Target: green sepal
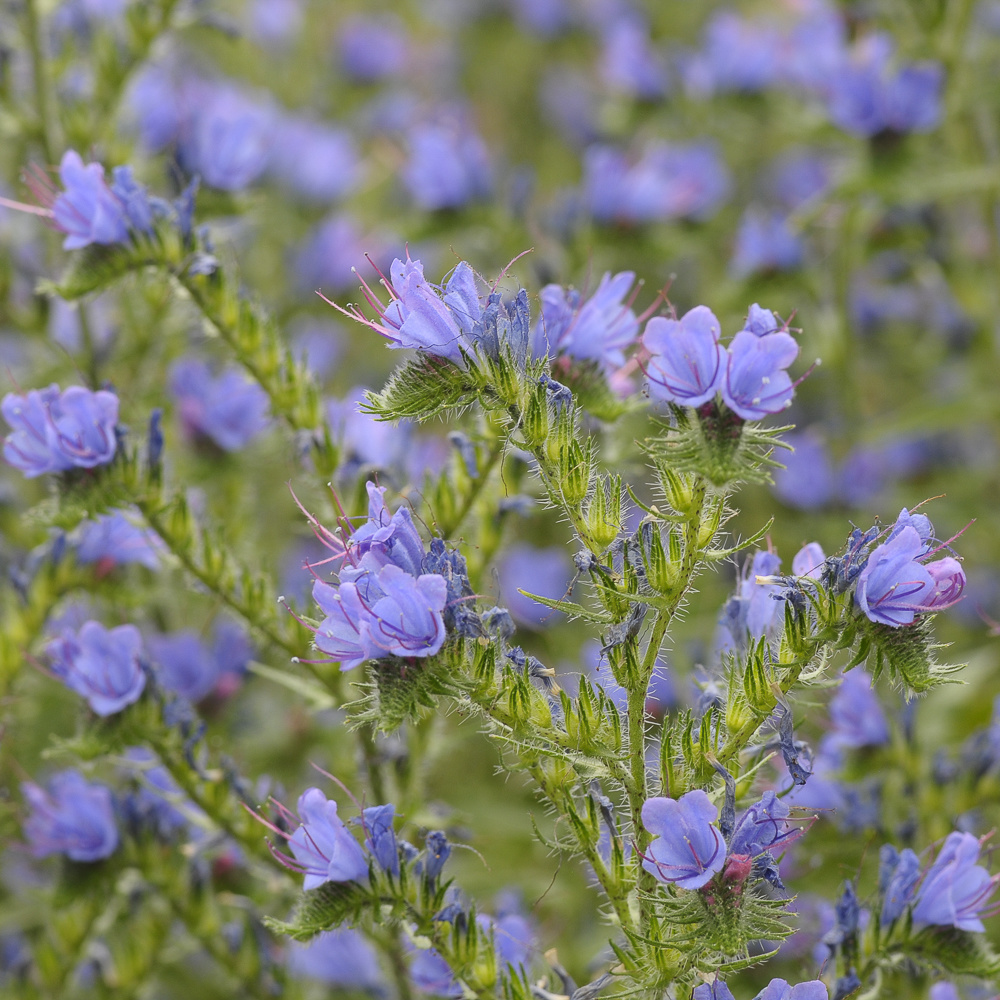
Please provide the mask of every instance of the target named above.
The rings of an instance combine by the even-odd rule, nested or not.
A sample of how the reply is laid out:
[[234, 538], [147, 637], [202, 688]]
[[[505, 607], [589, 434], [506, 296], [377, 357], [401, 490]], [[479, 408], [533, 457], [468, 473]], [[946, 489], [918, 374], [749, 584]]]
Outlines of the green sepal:
[[262, 922], [271, 930], [301, 942], [309, 941], [318, 934], [340, 926], [346, 922], [355, 922], [364, 909], [373, 902], [367, 890], [356, 882], [326, 882], [315, 889], [304, 892], [293, 910], [290, 920], [282, 921], [265, 916]]
[[1000, 974], [1000, 957], [994, 950], [984, 934], [964, 931], [951, 927], [933, 927], [925, 929], [907, 943], [906, 950], [908, 955], [950, 975], [967, 975], [990, 979]]
[[885, 672], [893, 684], [909, 692], [921, 694], [943, 683], [962, 683], [951, 676], [963, 668], [965, 664], [951, 665], [937, 663], [933, 650], [944, 648], [946, 644], [933, 644], [931, 625], [934, 615], [919, 615], [912, 625], [896, 627], [872, 621], [860, 614], [854, 621], [860, 641], [858, 651], [853, 660], [851, 666], [867, 660], [875, 680]]
[[368, 392], [362, 409], [381, 421], [395, 421], [403, 419], [422, 421], [443, 412], [464, 408], [473, 402], [478, 388], [476, 377], [472, 371], [463, 369], [449, 360], [423, 354], [395, 368], [381, 392]]

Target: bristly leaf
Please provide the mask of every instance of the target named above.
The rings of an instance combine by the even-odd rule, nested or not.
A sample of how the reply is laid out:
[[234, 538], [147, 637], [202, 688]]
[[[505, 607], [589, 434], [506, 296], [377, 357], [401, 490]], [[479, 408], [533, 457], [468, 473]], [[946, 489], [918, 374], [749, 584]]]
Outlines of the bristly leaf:
[[939, 969], [950, 975], [967, 975], [985, 978], [996, 977], [1000, 972], [1000, 959], [983, 934], [963, 931], [950, 927], [931, 927], [921, 932], [907, 944], [907, 954], [932, 968]]
[[614, 620], [609, 614], [586, 608], [574, 602], [557, 600], [541, 596], [519, 588], [519, 593], [528, 598], [547, 607], [564, 613], [571, 618], [579, 618], [595, 624], [605, 625], [610, 623]]
[[422, 421], [445, 411], [461, 409], [473, 401], [477, 388], [476, 380], [470, 372], [447, 360], [427, 355], [422, 355], [397, 367], [381, 392], [368, 392], [363, 409], [383, 421], [396, 421], [402, 419]]
[[354, 882], [326, 882], [317, 888], [303, 893], [288, 922], [264, 916], [264, 923], [274, 932], [286, 935], [300, 942], [308, 941], [318, 934], [335, 928], [349, 920], [353, 922], [365, 907], [371, 903], [371, 898], [361, 886]]

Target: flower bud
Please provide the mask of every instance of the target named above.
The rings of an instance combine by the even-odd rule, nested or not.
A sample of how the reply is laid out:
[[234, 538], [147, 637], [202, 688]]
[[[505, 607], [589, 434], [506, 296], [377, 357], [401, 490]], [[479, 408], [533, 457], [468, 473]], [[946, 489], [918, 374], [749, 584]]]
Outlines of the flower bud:
[[606, 549], [615, 541], [620, 531], [621, 517], [621, 477], [607, 477], [598, 482], [586, 514], [586, 520], [589, 537], [600, 552]]
[[547, 394], [545, 387], [537, 384], [529, 388], [527, 401], [522, 418], [521, 428], [526, 444], [532, 448], [538, 447], [545, 443], [549, 432], [549, 415]]
[[583, 445], [574, 440], [568, 446], [560, 450], [559, 459], [559, 483], [565, 502], [571, 507], [579, 506], [586, 498], [590, 488], [591, 468], [590, 455]]

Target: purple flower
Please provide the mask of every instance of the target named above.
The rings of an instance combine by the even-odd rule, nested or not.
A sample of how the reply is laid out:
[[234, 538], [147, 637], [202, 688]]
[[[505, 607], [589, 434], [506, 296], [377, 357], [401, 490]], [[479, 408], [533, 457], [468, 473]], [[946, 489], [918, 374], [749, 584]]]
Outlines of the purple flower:
[[794, 575], [800, 577], [808, 577], [817, 580], [821, 578], [825, 568], [825, 554], [819, 543], [813, 542], [803, 546], [793, 559], [792, 570]]
[[340, 447], [342, 459], [341, 472], [348, 477], [360, 467], [371, 466], [380, 469], [392, 469], [401, 465], [412, 448], [412, 423], [404, 420], [397, 424], [380, 421], [359, 409], [364, 400], [366, 388], [356, 387], [342, 400], [332, 400], [327, 403], [326, 413], [331, 435]]
[[184, 358], [175, 363], [170, 371], [170, 391], [178, 403], [182, 423], [188, 434], [205, 436], [226, 451], [240, 450], [267, 427], [268, 397], [262, 388], [235, 369], [228, 369], [214, 377], [205, 362], [195, 358]]
[[57, 195], [51, 205], [55, 227], [66, 235], [63, 245], [64, 249], [70, 250], [84, 247], [94, 243], [105, 245], [127, 242], [129, 235], [129, 227], [124, 205], [107, 184], [104, 178], [104, 169], [100, 163], [84, 164], [79, 154], [69, 149], [63, 156], [59, 170], [64, 192]]
[[829, 995], [827, 987], [822, 981], [816, 980], [800, 983], [793, 986], [781, 979], [773, 979], [753, 1000], [828, 1000]]
[[750, 806], [737, 820], [729, 844], [729, 855], [745, 855], [753, 859], [767, 852], [779, 852], [803, 835], [804, 830], [788, 825], [789, 807], [781, 800], [777, 799], [773, 791], [766, 791], [760, 801]]
[[747, 19], [731, 11], [721, 11], [712, 17], [705, 29], [705, 41], [703, 51], [686, 70], [688, 86], [696, 91], [735, 91], [752, 92], [764, 89], [778, 80], [782, 63], [780, 50], [781, 38], [776, 26]]
[[482, 139], [471, 127], [464, 114], [444, 114], [438, 121], [417, 124], [410, 129], [408, 135], [409, 157], [402, 173], [404, 184], [417, 206], [426, 211], [460, 208], [469, 202], [486, 197], [493, 187], [488, 149]]
[[696, 889], [705, 885], [724, 865], [727, 847], [720, 831], [713, 823], [718, 817], [718, 811], [703, 790], [698, 789], [687, 793], [677, 800], [660, 796], [647, 800], [642, 806], [642, 821], [646, 830], [655, 835], [643, 860], [643, 867], [662, 882], [672, 882], [685, 889]]
[[515, 907], [505, 912], [499, 912], [495, 919], [490, 920], [490, 925], [493, 932], [497, 954], [502, 964], [515, 967], [527, 966], [532, 952], [535, 946], [535, 930], [530, 920]]
[[870, 676], [861, 668], [855, 668], [844, 675], [840, 686], [830, 703], [829, 710], [833, 726], [832, 745], [839, 748], [857, 748], [888, 744], [890, 737], [889, 727], [877, 695], [873, 688]]
[[312, 979], [331, 986], [376, 991], [383, 985], [384, 978], [374, 949], [359, 931], [347, 928], [338, 928], [318, 935], [305, 946], [292, 946], [289, 952], [288, 963], [290, 972], [296, 977]]
[[773, 492], [783, 504], [801, 510], [813, 510], [825, 506], [836, 497], [836, 484], [833, 463], [827, 446], [820, 436], [810, 429], [799, 433], [785, 435], [784, 440], [794, 449], [781, 457], [785, 467], [775, 471]]
[[621, 272], [613, 276], [609, 272], [604, 274], [594, 294], [584, 301], [579, 291], [552, 284], [543, 287], [540, 293], [541, 313], [533, 331], [534, 347], [533, 352], [536, 357], [566, 355], [581, 360], [598, 360], [606, 370], [624, 365], [624, 351], [635, 339], [638, 332], [638, 320], [626, 299], [635, 281], [635, 272]]
[[946, 608], [960, 600], [965, 586], [965, 575], [958, 561], [950, 556], [924, 565], [918, 561], [928, 555], [927, 547], [916, 527], [907, 524], [890, 534], [889, 540], [873, 549], [858, 578], [855, 601], [870, 620], [895, 627], [912, 624], [917, 613]]
[[750, 208], [745, 212], [736, 236], [733, 256], [730, 262], [730, 270], [735, 277], [743, 278], [752, 274], [794, 270], [802, 264], [803, 246], [799, 235], [793, 231], [785, 214], [780, 211], [767, 212], [756, 208]]
[[783, 603], [771, 597], [781, 593], [781, 587], [777, 584], [758, 582], [758, 577], [773, 577], [781, 567], [781, 559], [773, 553], [758, 550], [745, 564], [737, 582], [737, 592], [724, 606], [719, 622], [720, 628], [717, 640], [717, 652], [721, 653], [745, 649], [748, 638], [755, 640], [762, 638], [772, 639], [784, 622]]
[[358, 154], [353, 140], [348, 131], [300, 118], [287, 118], [277, 126], [269, 169], [280, 181], [303, 198], [318, 202], [327, 202], [344, 196], [354, 187], [359, 178]]
[[111, 790], [102, 785], [88, 783], [79, 772], [69, 770], [54, 775], [45, 790], [31, 782], [22, 784], [22, 791], [31, 811], [24, 824], [24, 833], [32, 854], [37, 857], [63, 853], [72, 860], [86, 862], [95, 861], [108, 857], [118, 845], [118, 835], [114, 818]]
[[340, 28], [337, 45], [341, 69], [350, 79], [360, 82], [371, 82], [396, 76], [405, 70], [410, 55], [408, 39], [399, 21], [393, 18], [353, 17], [346, 20]]
[[667, 78], [665, 62], [661, 54], [656, 51], [650, 42], [648, 26], [638, 17], [618, 19], [609, 27], [605, 35], [600, 64], [601, 78], [610, 89], [646, 100], [656, 100], [663, 97], [667, 89]]
[[552, 600], [566, 599], [571, 575], [571, 567], [562, 548], [539, 549], [527, 544], [518, 544], [510, 547], [504, 554], [497, 568], [500, 586], [500, 598], [518, 624], [527, 628], [542, 629], [558, 620], [560, 614], [520, 593], [521, 589]]
[[825, 158], [810, 152], [798, 152], [785, 155], [776, 160], [773, 166], [768, 187], [769, 194], [787, 209], [792, 211], [816, 199], [830, 187], [832, 171], [831, 165]]
[[159, 669], [159, 678], [165, 688], [192, 702], [200, 701], [214, 689], [218, 676], [217, 666], [209, 650], [195, 631], [185, 630], [173, 634], [150, 637], [148, 641], [151, 654]]
[[97, 563], [99, 571], [106, 571], [118, 565], [137, 563], [153, 570], [158, 569], [160, 564], [160, 553], [165, 549], [162, 540], [151, 530], [134, 524], [123, 511], [118, 510], [107, 514], [103, 514], [81, 526], [76, 546], [76, 560], [82, 564]]
[[930, 1000], [960, 1000], [960, 996], [956, 986], [953, 983], [942, 981], [931, 985], [928, 996]]
[[392, 255], [388, 248], [388, 240], [382, 236], [362, 231], [357, 221], [350, 215], [336, 214], [328, 217], [311, 232], [295, 255], [294, 268], [298, 285], [303, 289], [311, 291], [319, 285], [335, 290], [342, 290], [352, 287], [356, 279], [355, 266], [367, 254], [376, 261], [378, 267], [387, 266]]
[[976, 864], [979, 859], [980, 843], [972, 834], [955, 832], [948, 835], [940, 852], [920, 885], [913, 908], [914, 923], [952, 926], [962, 930], [983, 932], [985, 929], [981, 919], [991, 907], [989, 901], [997, 884], [997, 878], [990, 876], [986, 869]]
[[47, 645], [46, 652], [51, 659], [51, 669], [66, 685], [84, 697], [94, 712], [102, 717], [114, 714], [138, 700], [145, 686], [145, 675], [140, 665], [142, 637], [134, 625], [123, 625], [109, 630], [96, 621], [87, 621], [76, 634], [68, 631]]
[[31, 478], [47, 473], [67, 471], [74, 468], [91, 468], [111, 462], [118, 445], [115, 430], [118, 419], [119, 403], [116, 394], [102, 389], [96, 392], [74, 385], [63, 391], [55, 383], [44, 389], [30, 391], [24, 395], [8, 393], [0, 403], [0, 411], [13, 430], [4, 440], [3, 454], [7, 462]]
[[299, 798], [297, 808], [300, 826], [287, 838], [295, 859], [294, 865], [305, 875], [303, 887], [306, 891], [314, 889], [328, 881], [341, 882], [367, 880], [369, 869], [364, 852], [337, 814], [337, 802], [328, 799], [319, 788], [308, 788]]
[[573, 18], [573, 12], [568, 0], [508, 0], [512, 15], [521, 28], [544, 37], [551, 37], [557, 35], [569, 26]]
[[884, 844], [880, 851], [880, 871], [879, 875], [880, 889], [883, 899], [881, 908], [880, 925], [885, 928], [899, 918], [913, 898], [916, 887], [920, 879], [920, 862], [918, 856], [909, 847], [898, 853], [891, 844]]
[[719, 343], [720, 325], [714, 314], [706, 306], [696, 306], [679, 320], [653, 316], [647, 324], [642, 339], [643, 345], [651, 356], [647, 363], [647, 377], [652, 398], [696, 409], [714, 398], [724, 375], [726, 351]]
[[799, 347], [795, 340], [783, 329], [761, 335], [755, 329], [745, 328], [736, 334], [729, 346], [726, 371], [720, 387], [724, 400], [730, 409], [745, 420], [759, 420], [769, 414], [778, 413], [790, 405], [794, 392], [794, 386], [785, 370], [797, 358]]
[[290, 44], [300, 32], [303, 20], [302, 0], [251, 0], [246, 11], [249, 32], [256, 42], [271, 48], [275, 48]]

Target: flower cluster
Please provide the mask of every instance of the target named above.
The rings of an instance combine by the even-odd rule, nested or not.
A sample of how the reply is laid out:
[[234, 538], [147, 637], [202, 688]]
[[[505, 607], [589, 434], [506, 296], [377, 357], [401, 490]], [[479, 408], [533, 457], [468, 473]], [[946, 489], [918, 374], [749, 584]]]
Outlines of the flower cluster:
[[326, 617], [314, 630], [316, 647], [348, 671], [368, 660], [391, 656], [426, 657], [439, 652], [446, 638], [444, 614], [449, 597], [449, 583], [439, 572], [424, 572], [435, 552], [427, 552], [406, 506], [390, 515], [384, 501], [385, 488], [368, 483], [369, 513], [367, 522], [349, 534], [346, 541], [316, 524], [317, 534], [334, 555], [327, 561], [336, 563], [338, 582], [336, 586], [317, 579], [313, 587], [313, 597]]
[[[827, 987], [821, 980], [814, 980], [792, 985], [781, 979], [774, 979], [755, 996], [753, 1000], [828, 1000], [829, 994]], [[693, 990], [692, 1000], [735, 1000], [734, 996], [726, 984], [720, 979], [716, 978], [713, 982], [700, 985]]]
[[736, 334], [727, 349], [720, 344], [721, 327], [715, 315], [705, 306], [697, 306], [679, 319], [655, 317], [648, 322], [643, 338], [643, 345], [650, 356], [646, 364], [650, 395], [654, 399], [692, 408], [698, 408], [713, 401], [719, 393], [729, 409], [745, 420], [757, 420], [787, 408], [791, 403], [795, 387], [786, 370], [798, 355], [798, 345], [773, 313], [756, 305], [751, 306], [744, 328]]
[[23, 395], [8, 393], [0, 403], [0, 410], [13, 431], [4, 439], [3, 452], [5, 460], [30, 478], [53, 472], [62, 472], [77, 468], [90, 468], [109, 463], [114, 457], [117, 447], [116, 427], [119, 413], [119, 399], [113, 392], [102, 390], [94, 392], [79, 386], [72, 386], [63, 391], [55, 383], [44, 389], [32, 390]]

